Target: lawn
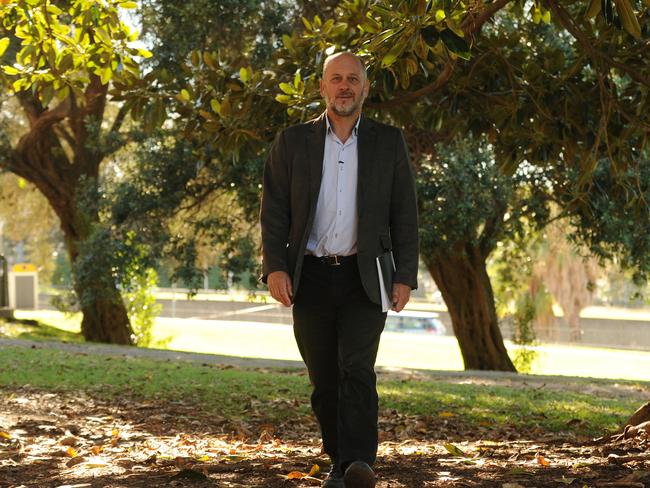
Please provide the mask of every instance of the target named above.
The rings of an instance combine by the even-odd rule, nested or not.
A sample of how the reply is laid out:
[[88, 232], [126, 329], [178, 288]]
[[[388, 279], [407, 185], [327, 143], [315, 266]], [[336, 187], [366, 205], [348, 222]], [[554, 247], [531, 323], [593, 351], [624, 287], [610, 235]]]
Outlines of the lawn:
[[[176, 350], [246, 357], [256, 357], [274, 359], [300, 360], [290, 326], [240, 322], [192, 319], [175, 319], [162, 317], [157, 320], [154, 332], [156, 339], [163, 341], [165, 348]], [[560, 375], [649, 381], [650, 361], [650, 352], [573, 346], [543, 345], [537, 348], [539, 355], [530, 373], [545, 375]], [[455, 338], [433, 336], [422, 334], [405, 334], [385, 332], [382, 339], [377, 364], [388, 367], [451, 371], [463, 370], [462, 358]], [[70, 341], [80, 341], [79, 332], [80, 315], [68, 316], [56, 311], [17, 312], [19, 318], [38, 320], [44, 327], [22, 326], [16, 329], [0, 325], [0, 336], [36, 339], [60, 339]], [[507, 346], [511, 351], [514, 346], [506, 341]]]

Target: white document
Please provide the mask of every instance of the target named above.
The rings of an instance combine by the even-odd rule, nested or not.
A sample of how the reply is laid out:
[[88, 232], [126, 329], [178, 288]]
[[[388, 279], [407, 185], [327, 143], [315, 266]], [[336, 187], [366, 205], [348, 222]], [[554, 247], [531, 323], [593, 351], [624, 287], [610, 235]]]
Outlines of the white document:
[[384, 282], [383, 272], [382, 271], [379, 257], [377, 257], [376, 262], [378, 274], [381, 300], [382, 312], [387, 312], [391, 308], [392, 302], [392, 287], [391, 285], [390, 295]]

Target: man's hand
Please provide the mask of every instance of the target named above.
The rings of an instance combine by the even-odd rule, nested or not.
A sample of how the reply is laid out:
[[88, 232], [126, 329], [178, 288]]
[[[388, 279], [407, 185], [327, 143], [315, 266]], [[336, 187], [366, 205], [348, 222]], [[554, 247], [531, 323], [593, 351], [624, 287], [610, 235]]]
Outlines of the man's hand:
[[276, 271], [268, 274], [267, 281], [268, 287], [272, 297], [284, 305], [288, 307], [291, 305], [292, 293], [292, 284], [289, 275], [284, 271]]
[[411, 286], [400, 283], [394, 283], [392, 291], [392, 310], [396, 312], [400, 312], [404, 307], [410, 298]]

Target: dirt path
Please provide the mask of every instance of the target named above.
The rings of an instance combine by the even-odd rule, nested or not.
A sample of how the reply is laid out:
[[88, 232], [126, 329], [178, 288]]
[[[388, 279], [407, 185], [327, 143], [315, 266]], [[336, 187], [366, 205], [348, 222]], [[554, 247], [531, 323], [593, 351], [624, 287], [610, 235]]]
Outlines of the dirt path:
[[[0, 400], [0, 487], [78, 488], [185, 487], [318, 487], [322, 473], [304, 477], [317, 464], [326, 472], [327, 467], [314, 434], [318, 429], [311, 416], [295, 418], [279, 425], [265, 423], [263, 417], [250, 422], [232, 421], [205, 414], [200, 407], [189, 402], [161, 403], [129, 399], [107, 402], [86, 395], [55, 394], [24, 388], [3, 390]], [[650, 441], [646, 439], [614, 444], [599, 444], [570, 435], [548, 434], [531, 429], [526, 432], [489, 427], [468, 429], [461, 421], [409, 416], [383, 411], [380, 423], [381, 441], [377, 465], [378, 487], [496, 487], [507, 488], [564, 486], [585, 487], [650, 487]]]

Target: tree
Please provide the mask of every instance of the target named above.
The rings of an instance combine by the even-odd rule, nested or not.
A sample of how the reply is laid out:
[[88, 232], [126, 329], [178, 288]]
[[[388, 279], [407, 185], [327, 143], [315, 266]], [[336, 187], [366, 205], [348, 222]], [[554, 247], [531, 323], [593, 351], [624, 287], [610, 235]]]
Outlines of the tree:
[[101, 223], [99, 202], [100, 168], [103, 161], [124, 143], [120, 130], [127, 114], [124, 105], [111, 121], [106, 120], [109, 86], [111, 81], [117, 92], [139, 79], [139, 69], [135, 58], [148, 53], [130, 45], [137, 38], [119, 16], [119, 8], [132, 8], [136, 3], [113, 0], [101, 3], [83, 0], [63, 2], [4, 1], [0, 8], [2, 71], [1, 84], [18, 102], [28, 127], [15, 139], [5, 136], [2, 140], [2, 167], [32, 183], [43, 194], [58, 217], [74, 273], [74, 285], [83, 314], [82, 331], [86, 340], [131, 344], [133, 339], [128, 317], [116, 285], [116, 277], [112, 265], [112, 250], [104, 245], [109, 232]]
[[551, 294], [562, 309], [570, 330], [569, 340], [576, 342], [581, 340], [582, 332], [579, 321], [580, 313], [591, 301], [598, 271], [598, 262], [592, 257], [581, 256], [575, 245], [567, 240], [566, 235], [574, 232], [555, 222], [545, 228], [546, 241], [538, 256], [540, 259], [534, 269], [534, 276], [538, 277]]
[[494, 304], [493, 292], [486, 264], [489, 257], [500, 242], [514, 239], [524, 233], [546, 223], [549, 213], [548, 181], [542, 171], [531, 167], [507, 177], [500, 173], [495, 161], [492, 147], [483, 137], [469, 136], [457, 138], [438, 148], [437, 152], [420, 162], [417, 174], [418, 180], [422, 258], [441, 292], [448, 309], [466, 368], [513, 370], [513, 365], [505, 349]]
[[[196, 98], [202, 90], [243, 90], [248, 72], [239, 70], [250, 63], [260, 70], [271, 62], [270, 57], [295, 21], [295, 8], [282, 1], [218, 1], [194, 0], [180, 4], [169, 0], [146, 0], [139, 12], [145, 38], [155, 54], [146, 61], [147, 80], [129, 95], [123, 94], [133, 117], [140, 121], [146, 130], [139, 141], [126, 178], [115, 178], [106, 195], [114, 225], [133, 236], [132, 245], [146, 246], [148, 259], [163, 259], [174, 266], [173, 280], [181, 280], [192, 289], [201, 285], [207, 267], [205, 256], [211, 255], [210, 263], [234, 273], [250, 272], [251, 281], [246, 286], [255, 288], [258, 264], [257, 252], [258, 244], [257, 214], [264, 148], [237, 118], [238, 112], [228, 99], [217, 106], [230, 119], [229, 132], [222, 139], [214, 122], [196, 112], [221, 117], [206, 97], [209, 113]], [[269, 102], [254, 107], [270, 125], [265, 131], [272, 136], [273, 117], [287, 118], [283, 110], [275, 110], [269, 106], [276, 103], [270, 97]], [[245, 114], [252, 114], [253, 105], [248, 104]]]
[[[319, 110], [317, 75], [324, 55], [337, 49], [354, 49], [366, 56], [375, 85], [367, 108], [405, 128], [417, 162], [428, 157], [435, 161], [436, 143], [452, 141], [458, 134], [486, 134], [500, 172], [509, 177], [524, 163], [546, 169], [549, 190], [557, 201], [563, 199], [567, 216], [580, 203], [594, 170], [590, 163], [594, 154], [606, 154], [618, 166], [636, 155], [617, 135], [624, 132], [632, 138], [641, 138], [644, 125], [631, 115], [631, 106], [647, 103], [638, 87], [646, 81], [635, 75], [646, 63], [636, 49], [601, 55], [609, 45], [626, 46], [629, 40], [621, 40], [618, 31], [599, 21], [594, 25], [575, 21], [579, 3], [568, 6], [534, 4], [531, 23], [519, 3], [502, 0], [485, 5], [439, 4], [425, 1], [399, 4], [394, 10], [389, 2], [345, 2], [334, 8], [327, 6], [321, 13], [330, 17], [303, 18], [304, 27], [282, 37], [283, 48], [275, 53], [275, 61], [259, 66], [240, 52], [193, 52], [187, 65], [188, 79], [178, 96], [186, 104], [178, 109], [186, 124], [186, 136], [195, 148], [209, 147], [220, 173], [225, 174], [245, 161], [258, 161], [275, 133], [272, 127], [307, 119]], [[477, 292], [468, 300], [466, 295], [457, 295], [457, 302], [477, 308], [462, 319], [459, 313], [454, 327], [475, 336], [490, 338], [490, 345], [477, 350], [481, 360], [467, 366], [488, 369], [512, 369], [500, 337], [489, 332], [492, 322], [480, 318], [494, 316], [494, 305], [488, 279], [481, 279], [472, 288]], [[484, 259], [474, 259], [472, 274], [448, 274], [450, 280], [486, 276]], [[593, 31], [597, 41], [588, 43], [592, 50], [585, 56], [582, 31], [574, 29], [576, 25]], [[614, 117], [597, 102], [604, 99], [621, 110], [626, 122]], [[246, 183], [236, 189], [247, 195], [255, 194]], [[550, 24], [551, 11], [555, 11], [562, 25]], [[285, 116], [274, 100], [288, 106]], [[465, 251], [468, 243], [458, 242], [456, 248]], [[611, 79], [612, 70], [620, 72], [621, 78]], [[490, 357], [480, 350], [499, 351]], [[491, 218], [498, 222], [500, 208]], [[558, 100], [550, 94], [566, 94]], [[575, 44], [568, 32], [579, 40]], [[567, 97], [576, 103], [566, 104]]]
[[[543, 167], [553, 198], [563, 203], [566, 216], [585, 211], [597, 161], [605, 157], [616, 170], [639, 163], [639, 152], [631, 141], [642, 143], [647, 123], [634, 111], [646, 107], [644, 68], [647, 62], [638, 45], [604, 22], [611, 21], [611, 2], [605, 1], [604, 16], [595, 22], [581, 21], [583, 4], [578, 2], [567, 5], [534, 3], [531, 22], [521, 2], [498, 0], [487, 5], [421, 1], [400, 3], [393, 9], [391, 2], [344, 2], [334, 9], [328, 4], [317, 16], [302, 19], [304, 27], [282, 36], [282, 46], [270, 43], [277, 50], [263, 62], [251, 55], [250, 49], [217, 49], [202, 45], [174, 65], [183, 68], [183, 77], [173, 78], [163, 70], [149, 75], [138, 99], [129, 100], [131, 113], [156, 128], [165, 118], [165, 103], [169, 101], [185, 128], [183, 141], [168, 147], [200, 162], [200, 171], [193, 173], [171, 163], [167, 189], [187, 206], [183, 191], [191, 190], [190, 205], [199, 205], [201, 200], [234, 183], [237, 199], [249, 211], [255, 207], [260, 161], [278, 126], [309, 118], [320, 108], [317, 93], [317, 75], [324, 55], [337, 49], [354, 49], [366, 57], [375, 83], [368, 108], [380, 116], [403, 127], [414, 149], [415, 161], [436, 160], [436, 143], [448, 143], [461, 134], [486, 135], [500, 173], [512, 177], [522, 164]], [[459, 313], [454, 327], [491, 340], [489, 347], [477, 350], [496, 350], [497, 354], [481, 357], [477, 367], [488, 369], [512, 369], [499, 337], [487, 332], [492, 326], [483, 313], [469, 313], [464, 320]], [[481, 279], [472, 288], [477, 292], [468, 303], [493, 315], [494, 305], [488, 279]], [[484, 259], [473, 259], [471, 277], [486, 276]], [[630, 31], [631, 20], [624, 0], [616, 4], [625, 27]], [[189, 239], [179, 239], [190, 261], [194, 258], [192, 233]], [[621, 189], [631, 185], [631, 181], [618, 177], [613, 184]], [[250, 46], [255, 38], [245, 37], [237, 46]], [[498, 223], [500, 208], [490, 217]], [[465, 241], [455, 245], [465, 253]], [[136, 216], [129, 209], [122, 216]], [[463, 278], [452, 274], [450, 280]]]

